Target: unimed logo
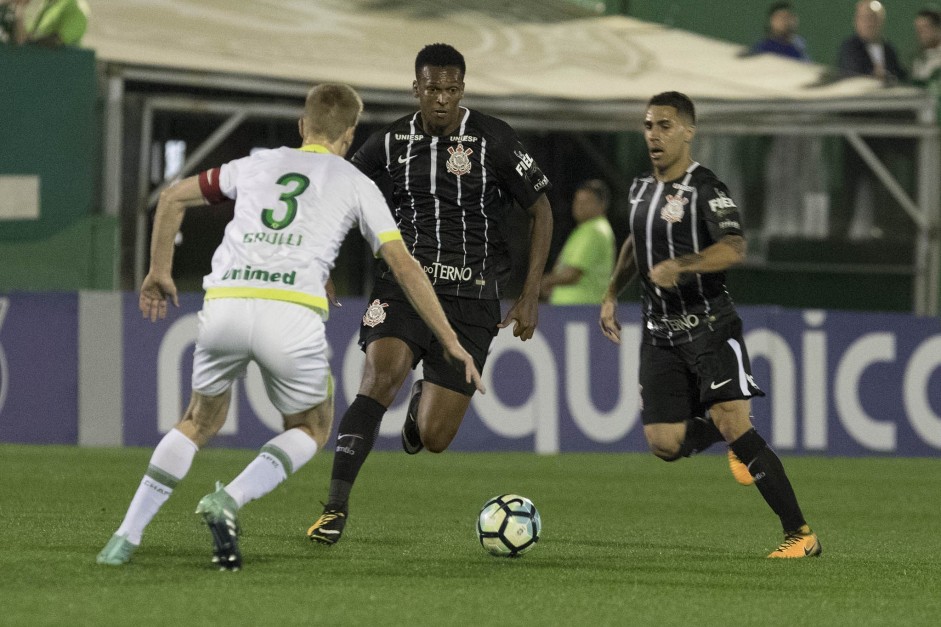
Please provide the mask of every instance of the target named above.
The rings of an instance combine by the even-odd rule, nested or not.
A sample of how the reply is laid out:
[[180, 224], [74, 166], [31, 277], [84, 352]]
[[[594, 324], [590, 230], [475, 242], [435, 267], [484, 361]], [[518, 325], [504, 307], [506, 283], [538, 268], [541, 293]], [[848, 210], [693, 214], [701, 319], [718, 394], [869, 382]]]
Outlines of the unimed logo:
[[[9, 371], [5, 353], [3, 349], [2, 343], [0, 343], [0, 413], [2, 413], [6, 398], [8, 389]], [[0, 331], [2, 329], [6, 314], [9, 307], [9, 298], [0, 298]]]

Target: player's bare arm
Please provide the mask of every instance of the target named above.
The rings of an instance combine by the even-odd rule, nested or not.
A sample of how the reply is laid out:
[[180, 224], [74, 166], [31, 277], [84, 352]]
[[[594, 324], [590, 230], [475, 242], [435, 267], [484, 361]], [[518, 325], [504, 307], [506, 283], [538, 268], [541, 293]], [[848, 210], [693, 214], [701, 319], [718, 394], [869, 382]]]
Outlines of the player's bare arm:
[[637, 272], [634, 256], [634, 244], [633, 235], [629, 235], [621, 248], [607, 289], [602, 299], [599, 322], [602, 331], [607, 338], [616, 344], [620, 344], [620, 332], [621, 326], [616, 316], [617, 303], [619, 295], [631, 280], [636, 276]]
[[441, 343], [449, 360], [456, 364], [462, 364], [465, 372], [465, 379], [468, 383], [472, 382], [481, 393], [486, 391], [473, 359], [461, 345], [455, 332], [447, 320], [432, 286], [420, 264], [411, 256], [401, 239], [384, 243], [380, 249], [383, 259], [391, 268], [397, 282], [402, 288], [413, 307]]
[[541, 297], [548, 298], [555, 287], [559, 285], [572, 285], [578, 283], [581, 279], [584, 273], [580, 268], [568, 266], [562, 266], [543, 276], [541, 283]]
[[726, 235], [717, 242], [704, 249], [699, 254], [690, 254], [660, 262], [651, 269], [650, 278], [653, 283], [662, 288], [668, 288], [675, 287], [683, 278], [683, 274], [721, 272], [744, 261], [746, 250], [746, 241], [741, 235]]
[[542, 278], [548, 256], [553, 226], [553, 219], [551, 206], [545, 194], [541, 194], [527, 210], [531, 217], [531, 233], [528, 272], [521, 295], [508, 312], [504, 319], [497, 327], [502, 328], [509, 326], [511, 320], [514, 321], [513, 334], [524, 341], [531, 339], [538, 323], [538, 303]]
[[200, 189], [197, 175], [176, 183], [161, 192], [156, 211], [150, 252], [151, 258], [150, 269], [141, 286], [139, 302], [139, 308], [145, 318], [149, 317], [152, 322], [165, 318], [167, 311], [167, 301], [171, 300], [175, 306], [179, 306], [176, 287], [172, 277], [173, 247], [175, 237], [178, 232], [187, 208], [207, 204]]

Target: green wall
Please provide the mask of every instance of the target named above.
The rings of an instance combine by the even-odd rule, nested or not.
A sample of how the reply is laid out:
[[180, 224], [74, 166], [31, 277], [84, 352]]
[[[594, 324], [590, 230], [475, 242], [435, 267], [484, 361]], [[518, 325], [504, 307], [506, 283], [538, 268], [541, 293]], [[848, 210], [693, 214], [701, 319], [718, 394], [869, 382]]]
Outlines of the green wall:
[[87, 216], [78, 219], [60, 231], [46, 238], [0, 243], [0, 291], [72, 291], [80, 289], [92, 289], [109, 290], [114, 287], [114, 262], [117, 246], [117, 218], [102, 216]]
[[114, 285], [113, 270], [117, 225], [115, 219], [100, 217], [97, 184], [100, 179], [100, 113], [98, 109], [96, 66], [94, 51], [82, 49], [0, 45], [0, 75], [4, 84], [0, 91], [0, 176], [11, 175], [39, 177], [39, 216], [32, 219], [0, 219], [0, 290], [69, 290], [102, 288], [109, 289]]

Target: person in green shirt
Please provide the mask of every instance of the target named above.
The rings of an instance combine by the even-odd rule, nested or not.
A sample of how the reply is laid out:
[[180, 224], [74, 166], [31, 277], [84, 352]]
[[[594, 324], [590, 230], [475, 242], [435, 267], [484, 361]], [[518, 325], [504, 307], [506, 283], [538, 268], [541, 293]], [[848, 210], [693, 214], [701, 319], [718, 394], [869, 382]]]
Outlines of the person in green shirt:
[[592, 179], [581, 184], [575, 192], [572, 203], [572, 213], [576, 226], [567, 239], [552, 271], [544, 275], [541, 286], [542, 295], [553, 305], [599, 304], [606, 289], [615, 260], [615, 238], [606, 214], [610, 201], [610, 190], [602, 180]]
[[30, 43], [54, 47], [64, 45], [75, 46], [79, 45], [87, 27], [89, 8], [86, 0], [44, 0], [36, 16], [29, 34]]

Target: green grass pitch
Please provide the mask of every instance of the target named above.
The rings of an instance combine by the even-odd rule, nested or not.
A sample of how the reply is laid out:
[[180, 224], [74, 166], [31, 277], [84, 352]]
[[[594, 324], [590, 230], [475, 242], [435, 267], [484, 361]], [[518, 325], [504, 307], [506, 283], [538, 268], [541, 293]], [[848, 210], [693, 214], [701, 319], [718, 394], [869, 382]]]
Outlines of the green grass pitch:
[[[198, 625], [202, 624], [495, 625], [936, 625], [941, 614], [941, 466], [938, 459], [784, 458], [808, 519], [819, 533], [825, 551], [819, 559], [765, 560], [780, 539], [778, 524], [754, 487], [744, 488], [732, 481], [724, 456], [704, 455], [670, 465], [643, 454], [427, 454], [377, 453], [368, 460], [352, 498], [350, 522], [341, 544], [329, 547], [309, 543], [303, 533], [319, 513], [329, 477], [331, 454], [321, 454], [272, 494], [242, 509], [244, 570], [218, 573], [210, 564], [210, 535], [193, 511], [199, 498], [212, 489], [214, 479], [231, 480], [254, 455], [253, 451], [205, 449], [196, 458], [190, 474], [151, 524], [132, 562], [124, 567], [98, 566], [94, 558], [119, 523], [151, 455], [149, 450], [0, 445], [0, 624]], [[543, 515], [543, 538], [530, 554], [514, 560], [489, 557], [478, 544], [473, 530], [477, 512], [486, 499], [508, 491], [531, 497]]]

